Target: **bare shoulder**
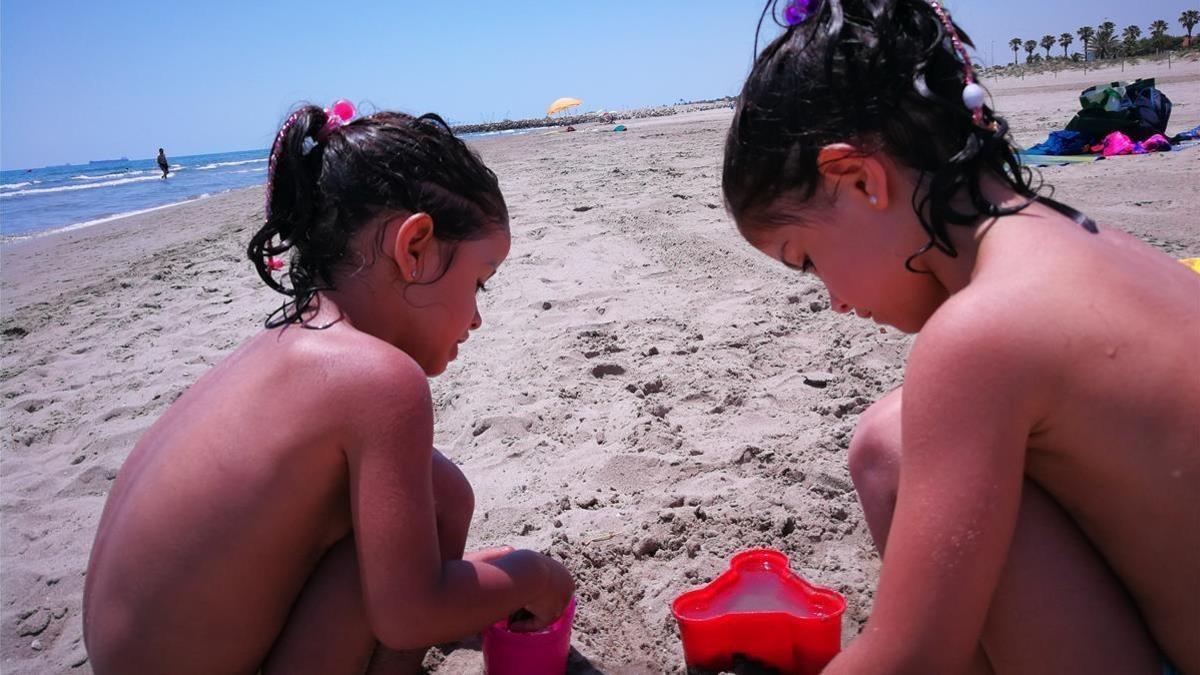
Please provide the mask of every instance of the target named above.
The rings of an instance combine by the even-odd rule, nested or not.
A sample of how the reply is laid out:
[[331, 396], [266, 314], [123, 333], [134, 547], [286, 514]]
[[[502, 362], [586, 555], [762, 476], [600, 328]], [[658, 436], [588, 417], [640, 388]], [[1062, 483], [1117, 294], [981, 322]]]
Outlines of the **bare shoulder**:
[[973, 284], [946, 301], [927, 322], [914, 341], [905, 376], [905, 403], [917, 403], [919, 397], [936, 409], [949, 397], [967, 397], [1002, 405], [1022, 403], [1021, 418], [1038, 418], [1064, 383], [1062, 368], [1078, 327], [1064, 321], [1048, 299], [1031, 293], [1023, 284]]
[[285, 366], [287, 380], [300, 384], [293, 376], [301, 375], [303, 381], [321, 394], [310, 403], [319, 407], [318, 414], [341, 420], [344, 426], [353, 431], [382, 425], [390, 427], [408, 422], [431, 425], [432, 401], [427, 379], [421, 367], [405, 352], [383, 341], [352, 329], [344, 328], [326, 332], [312, 331], [291, 342], [288, 347]]
[[912, 358], [935, 361], [953, 359], [995, 368], [1044, 367], [1047, 361], [1056, 358], [1071, 340], [1075, 327], [1064, 321], [1053, 300], [1022, 284], [972, 283], [945, 302], [923, 326], [914, 343]]

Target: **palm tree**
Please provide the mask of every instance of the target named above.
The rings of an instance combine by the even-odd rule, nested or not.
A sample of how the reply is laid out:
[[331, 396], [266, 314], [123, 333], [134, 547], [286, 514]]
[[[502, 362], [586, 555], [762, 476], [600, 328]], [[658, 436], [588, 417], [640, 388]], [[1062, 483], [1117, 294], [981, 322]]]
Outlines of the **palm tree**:
[[1125, 28], [1123, 32], [1123, 41], [1124, 51], [1126, 55], [1132, 55], [1136, 49], [1138, 41], [1141, 35], [1141, 28], [1136, 25], [1130, 25]]
[[1035, 40], [1027, 40], [1024, 44], [1025, 51], [1027, 52], [1027, 63], [1031, 62], [1034, 51], [1038, 48], [1038, 44]]
[[1058, 39], [1058, 44], [1064, 48], [1064, 59], [1068, 58], [1068, 49], [1074, 40], [1073, 36], [1069, 33], [1063, 32]]
[[1200, 22], [1200, 11], [1196, 10], [1186, 10], [1181, 13], [1178, 21], [1186, 29], [1189, 45], [1191, 44], [1192, 32], [1195, 25]]
[[1115, 24], [1110, 21], [1106, 21], [1097, 28], [1095, 36], [1095, 46], [1098, 53], [1098, 57], [1103, 59], [1109, 57], [1111, 53], [1115, 51], [1116, 40], [1115, 39]]
[[1056, 39], [1051, 35], [1043, 35], [1040, 41], [1040, 45], [1046, 52], [1047, 61], [1050, 57], [1050, 49], [1056, 44]]
[[1163, 36], [1166, 35], [1166, 29], [1170, 28], [1163, 19], [1158, 19], [1157, 22], [1150, 23], [1150, 40], [1155, 52], [1163, 48]]
[[1083, 44], [1083, 52], [1084, 60], [1087, 61], [1087, 54], [1092, 43], [1091, 42], [1095, 34], [1094, 28], [1087, 26], [1079, 27], [1076, 32]]
[[1014, 54], [1014, 65], [1017, 65], [1017, 60], [1018, 52], [1022, 44], [1022, 40], [1019, 38], [1013, 38], [1009, 43], [1009, 47], [1013, 50]]

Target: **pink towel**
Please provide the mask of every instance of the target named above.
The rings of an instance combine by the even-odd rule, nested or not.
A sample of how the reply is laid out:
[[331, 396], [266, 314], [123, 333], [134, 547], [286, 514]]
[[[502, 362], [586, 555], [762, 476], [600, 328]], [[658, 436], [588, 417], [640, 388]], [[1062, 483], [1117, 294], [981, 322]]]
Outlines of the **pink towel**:
[[1171, 145], [1168, 139], [1161, 134], [1155, 134], [1141, 143], [1144, 149], [1148, 152], [1163, 152], [1171, 150]]
[[1114, 131], [1104, 138], [1102, 154], [1105, 157], [1134, 154], [1135, 150], [1135, 145], [1128, 136], [1118, 131]]

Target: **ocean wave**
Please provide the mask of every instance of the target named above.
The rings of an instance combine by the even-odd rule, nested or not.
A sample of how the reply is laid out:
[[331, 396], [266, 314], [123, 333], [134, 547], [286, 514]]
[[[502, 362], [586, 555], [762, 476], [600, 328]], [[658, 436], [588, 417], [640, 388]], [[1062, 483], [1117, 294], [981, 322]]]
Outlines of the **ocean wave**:
[[268, 161], [267, 158], [254, 159], [228, 162], [221, 162], [213, 163], [198, 167], [197, 170], [210, 170], [228, 166], [234, 166], [260, 162], [264, 163]]
[[40, 183], [42, 181], [35, 180], [29, 181], [15, 183], [5, 184], [0, 184], [0, 189], [13, 190], [31, 185]]
[[264, 172], [268, 169], [265, 167], [258, 167], [260, 168], [248, 169], [241, 170], [230, 172], [236, 174], [240, 174], [257, 173]]
[[151, 173], [148, 171], [121, 171], [95, 175], [90, 175], [84, 174], [71, 177], [74, 180], [99, 180], [117, 177], [121, 176], [126, 177]]
[[26, 195], [40, 194], [100, 188], [153, 180], [160, 180], [159, 176], [143, 176], [126, 178], [101, 182], [43, 188], [26, 189], [0, 193], [0, 198], [8, 198]]

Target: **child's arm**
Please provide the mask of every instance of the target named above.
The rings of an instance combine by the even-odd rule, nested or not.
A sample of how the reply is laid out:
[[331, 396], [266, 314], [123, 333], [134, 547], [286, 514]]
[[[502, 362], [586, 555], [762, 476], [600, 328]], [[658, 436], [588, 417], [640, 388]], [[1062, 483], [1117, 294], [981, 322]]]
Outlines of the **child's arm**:
[[988, 608], [1004, 564], [1015, 527], [1020, 500], [1027, 440], [1049, 383], [1045, 379], [1054, 368], [1039, 356], [1049, 352], [1033, 346], [1046, 337], [1015, 326], [1011, 317], [951, 317], [937, 316], [922, 332], [913, 348], [904, 385], [901, 426], [903, 449], [898, 496], [872, 615], [861, 636], [830, 664], [825, 673], [966, 673], [978, 646]]
[[485, 561], [442, 561], [439, 550], [432, 481], [432, 410], [427, 381], [417, 365], [406, 358], [393, 358], [387, 367], [375, 367], [370, 375], [360, 380], [351, 401], [344, 401], [354, 431], [347, 452], [354, 525], [364, 597], [371, 625], [379, 641], [396, 650], [417, 648], [464, 637], [524, 607], [545, 624], [559, 615], [574, 590], [570, 575], [555, 561], [532, 551], [517, 551]]

